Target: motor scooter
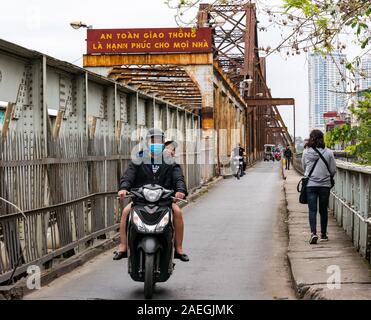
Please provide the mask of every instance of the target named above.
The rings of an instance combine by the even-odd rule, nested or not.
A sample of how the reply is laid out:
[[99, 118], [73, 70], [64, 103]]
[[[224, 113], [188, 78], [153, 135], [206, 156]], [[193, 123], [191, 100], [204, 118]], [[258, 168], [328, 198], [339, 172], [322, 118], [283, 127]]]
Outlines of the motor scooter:
[[148, 299], [152, 298], [155, 283], [167, 281], [172, 274], [175, 266], [174, 259], [174, 231], [172, 205], [173, 200], [188, 201], [172, 197], [175, 191], [165, 189], [159, 185], [153, 184], [141, 186], [141, 188], [131, 189], [128, 195], [132, 198], [133, 204], [128, 219], [127, 228], [128, 250], [128, 272], [134, 281], [144, 282], [144, 297]]
[[243, 168], [243, 158], [240, 156], [234, 156], [232, 159], [231, 165], [233, 174], [238, 180], [244, 175]]

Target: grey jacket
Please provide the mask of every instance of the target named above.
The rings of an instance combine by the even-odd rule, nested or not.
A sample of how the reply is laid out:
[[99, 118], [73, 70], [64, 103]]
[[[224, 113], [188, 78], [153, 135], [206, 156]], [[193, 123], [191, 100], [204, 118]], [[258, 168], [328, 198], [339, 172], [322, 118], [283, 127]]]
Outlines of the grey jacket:
[[[308, 182], [308, 187], [331, 187], [330, 174], [325, 164], [314, 149], [308, 148], [303, 152], [302, 161], [302, 165], [304, 169], [306, 178], [308, 176], [316, 160], [319, 159], [315, 168]], [[317, 148], [318, 151], [321, 152], [323, 156], [327, 162], [332, 176], [336, 174], [336, 164], [334, 156], [332, 151], [326, 148]]]

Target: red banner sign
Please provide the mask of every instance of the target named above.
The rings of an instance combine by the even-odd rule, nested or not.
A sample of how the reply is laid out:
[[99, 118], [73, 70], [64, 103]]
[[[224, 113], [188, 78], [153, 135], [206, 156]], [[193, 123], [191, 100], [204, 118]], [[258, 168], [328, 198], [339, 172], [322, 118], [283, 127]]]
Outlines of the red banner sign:
[[146, 53], [165, 52], [169, 53], [190, 52], [212, 52], [211, 35], [211, 28], [200, 28], [196, 29], [188, 28], [154, 28], [152, 29], [87, 29], [87, 54], [111, 54], [134, 53]]

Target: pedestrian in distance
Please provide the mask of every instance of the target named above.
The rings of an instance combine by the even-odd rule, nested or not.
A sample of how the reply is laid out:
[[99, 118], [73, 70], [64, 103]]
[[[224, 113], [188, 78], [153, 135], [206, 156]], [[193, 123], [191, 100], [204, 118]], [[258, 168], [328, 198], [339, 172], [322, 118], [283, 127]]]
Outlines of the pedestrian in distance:
[[284, 151], [284, 156], [286, 160], [286, 170], [290, 170], [290, 164], [292, 157], [292, 152], [290, 148], [290, 146], [291, 145], [287, 144], [286, 149]]

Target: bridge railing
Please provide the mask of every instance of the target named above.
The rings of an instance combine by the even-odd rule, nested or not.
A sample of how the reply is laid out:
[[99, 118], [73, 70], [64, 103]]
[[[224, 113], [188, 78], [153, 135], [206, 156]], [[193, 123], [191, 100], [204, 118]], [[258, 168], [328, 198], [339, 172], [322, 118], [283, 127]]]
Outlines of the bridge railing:
[[[176, 104], [76, 66], [4, 41], [0, 39], [0, 61], [2, 80], [0, 86], [0, 197], [8, 202], [0, 199], [0, 284], [8, 283], [12, 276], [16, 280], [24, 275], [28, 265], [38, 265], [43, 271], [99, 242], [116, 234], [121, 211], [116, 196], [120, 177], [127, 167], [135, 148], [142, 140], [148, 128], [159, 127], [165, 132], [167, 140], [175, 140], [179, 142], [178, 154], [189, 191], [201, 185], [202, 179], [201, 152], [199, 147], [200, 133], [200, 117], [196, 111], [192, 112]], [[24, 217], [12, 204], [24, 211]]]
[[[87, 248], [95, 239], [106, 236], [112, 231], [116, 231], [120, 217], [120, 205], [116, 199], [119, 176], [127, 166], [130, 159], [130, 151], [135, 142], [123, 137], [121, 142], [113, 137], [97, 137], [91, 139], [78, 135], [66, 136], [48, 140], [48, 156], [46, 157], [40, 153], [41, 135], [35, 134], [31, 139], [21, 133], [14, 132], [4, 139], [0, 137], [0, 196], [10, 203], [0, 200], [0, 284], [25, 272], [28, 266], [34, 264], [46, 267], [56, 257], [62, 256], [67, 257]], [[24, 214], [17, 210], [14, 205], [21, 209]]]
[[[371, 195], [371, 167], [359, 165], [353, 163], [340, 160], [336, 160], [337, 166], [337, 172], [335, 176], [335, 185], [330, 194], [329, 207], [336, 219], [338, 223], [346, 232], [351, 239], [354, 245], [361, 255], [371, 263], [370, 251], [371, 247], [371, 205], [370, 201]], [[303, 175], [303, 169], [301, 163], [301, 154], [296, 154], [293, 159], [295, 169]]]
[[[37, 265], [43, 268], [47, 268], [54, 264], [54, 258], [67, 258], [84, 250], [95, 243], [97, 239], [109, 237], [117, 232], [123, 205], [117, 201], [117, 190], [120, 177], [127, 167], [131, 157], [131, 151], [137, 142], [123, 136], [119, 141], [116, 137], [98, 136], [91, 139], [80, 135], [63, 136], [47, 140], [48, 154], [46, 158], [41, 152], [42, 136], [36, 133], [33, 137], [23, 136], [23, 132], [13, 132], [4, 139], [0, 134], [0, 196], [11, 203], [0, 200], [0, 285], [13, 277], [21, 277], [30, 265]], [[195, 143], [185, 147], [187, 158], [182, 167], [190, 191], [200, 185], [200, 166], [197, 161], [198, 153]], [[24, 215], [11, 205], [14, 204], [23, 211]]]

